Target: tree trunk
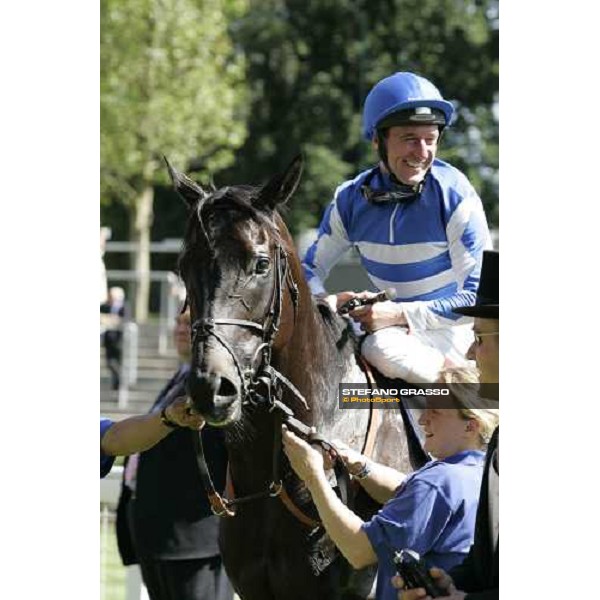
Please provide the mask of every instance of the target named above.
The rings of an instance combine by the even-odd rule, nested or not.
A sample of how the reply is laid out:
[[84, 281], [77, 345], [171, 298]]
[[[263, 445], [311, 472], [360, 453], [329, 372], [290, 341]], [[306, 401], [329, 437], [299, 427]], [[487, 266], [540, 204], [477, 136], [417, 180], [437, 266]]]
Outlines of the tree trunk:
[[154, 191], [152, 185], [148, 184], [136, 200], [133, 209], [133, 217], [130, 221], [131, 225], [131, 240], [137, 245], [134, 251], [132, 269], [138, 274], [137, 281], [134, 308], [135, 320], [139, 323], [145, 323], [148, 317], [150, 292], [150, 235], [153, 218], [153, 199]]

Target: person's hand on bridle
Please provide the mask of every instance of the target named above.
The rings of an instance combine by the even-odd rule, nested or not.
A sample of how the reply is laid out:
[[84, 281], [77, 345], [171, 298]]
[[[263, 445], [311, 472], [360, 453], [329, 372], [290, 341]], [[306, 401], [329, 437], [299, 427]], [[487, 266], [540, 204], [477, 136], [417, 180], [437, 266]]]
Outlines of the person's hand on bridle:
[[282, 441], [284, 451], [293, 469], [301, 480], [307, 482], [314, 479], [321, 473], [325, 471], [323, 453], [293, 433], [284, 425], [282, 425]]
[[[348, 471], [352, 476], [364, 469], [367, 458], [359, 452], [354, 450], [349, 446], [340, 440], [335, 439], [332, 443], [338, 455], [344, 463]], [[333, 468], [333, 462], [330, 468]]]
[[183, 396], [178, 398], [177, 398], [166, 407], [165, 414], [168, 419], [180, 427], [185, 427], [199, 431], [204, 427], [205, 421], [199, 414], [195, 412], [188, 397]]

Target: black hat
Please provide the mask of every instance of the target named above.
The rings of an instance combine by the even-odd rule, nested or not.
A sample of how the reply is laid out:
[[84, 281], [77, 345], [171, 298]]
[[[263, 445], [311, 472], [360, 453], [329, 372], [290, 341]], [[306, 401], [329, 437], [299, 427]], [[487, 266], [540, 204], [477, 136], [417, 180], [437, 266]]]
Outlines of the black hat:
[[486, 249], [483, 253], [483, 259], [480, 280], [475, 305], [456, 309], [453, 312], [468, 316], [491, 319], [499, 319], [499, 252]]

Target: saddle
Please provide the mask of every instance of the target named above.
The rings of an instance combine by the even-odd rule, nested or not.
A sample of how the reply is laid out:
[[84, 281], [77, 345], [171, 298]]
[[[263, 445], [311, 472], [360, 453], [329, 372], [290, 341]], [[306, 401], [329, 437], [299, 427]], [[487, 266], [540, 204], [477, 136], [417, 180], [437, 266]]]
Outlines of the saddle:
[[[414, 412], [416, 408], [408, 407], [405, 403], [401, 402], [396, 406], [376, 409], [371, 413], [373, 419], [379, 410], [399, 410], [406, 435], [408, 447], [410, 464], [414, 471], [422, 467], [431, 460], [429, 455], [424, 449], [425, 438], [421, 429], [418, 424], [418, 414]], [[357, 360], [367, 377], [370, 384], [373, 388], [396, 389], [418, 389], [417, 385], [407, 382], [402, 379], [392, 379], [385, 376], [360, 355]], [[363, 453], [370, 455], [373, 449], [368, 447]], [[369, 430], [373, 429], [369, 423]]]

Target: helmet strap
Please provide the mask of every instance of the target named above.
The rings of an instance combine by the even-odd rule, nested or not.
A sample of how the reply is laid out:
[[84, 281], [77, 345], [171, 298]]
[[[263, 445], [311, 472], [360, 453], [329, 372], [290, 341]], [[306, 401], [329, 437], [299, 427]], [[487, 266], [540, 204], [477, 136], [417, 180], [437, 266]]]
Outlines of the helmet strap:
[[387, 144], [386, 139], [387, 135], [387, 129], [377, 129], [376, 131], [378, 146], [378, 153], [381, 161], [384, 165], [390, 176], [393, 176], [393, 173], [388, 163]]

